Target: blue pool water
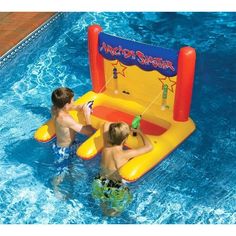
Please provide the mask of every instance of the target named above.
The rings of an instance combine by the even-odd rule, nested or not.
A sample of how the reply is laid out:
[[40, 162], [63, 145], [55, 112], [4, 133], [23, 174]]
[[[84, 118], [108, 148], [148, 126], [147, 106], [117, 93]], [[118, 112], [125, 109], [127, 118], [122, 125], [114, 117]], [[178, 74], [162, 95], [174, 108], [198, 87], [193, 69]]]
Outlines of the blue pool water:
[[[7, 224], [31, 223], [50, 224], [105, 224], [109, 223], [136, 224], [193, 224], [232, 224], [236, 223], [236, 173], [235, 169], [236, 163], [235, 153], [236, 147], [236, 84], [235, 79], [236, 69], [235, 65], [236, 53], [236, 13], [118, 13], [66, 13], [15, 58], [0, 70], [0, 107], [0, 223]], [[74, 158], [72, 176], [63, 183], [62, 191], [70, 196], [65, 200], [59, 200], [52, 191], [51, 180], [55, 173], [50, 144], [37, 143], [33, 138], [35, 130], [50, 117], [50, 96], [53, 89], [59, 86], [69, 86], [75, 91], [76, 97], [80, 96], [91, 89], [87, 49], [87, 27], [94, 23], [100, 24], [106, 32], [131, 39], [178, 50], [182, 46], [189, 45], [196, 48], [197, 54], [196, 72], [191, 111], [191, 115], [198, 129], [159, 165], [138, 181], [129, 185], [135, 197], [128, 209], [120, 216], [114, 218], [104, 217], [91, 196], [90, 187], [93, 176], [97, 174], [100, 157], [87, 162]]]

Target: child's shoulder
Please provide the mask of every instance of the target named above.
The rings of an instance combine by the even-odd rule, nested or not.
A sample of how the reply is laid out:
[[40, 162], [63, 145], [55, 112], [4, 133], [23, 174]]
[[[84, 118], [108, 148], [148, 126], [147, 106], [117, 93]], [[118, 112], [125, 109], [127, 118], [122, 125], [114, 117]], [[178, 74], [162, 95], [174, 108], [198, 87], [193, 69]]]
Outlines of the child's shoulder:
[[56, 119], [58, 121], [62, 122], [71, 121], [69, 120], [73, 119], [69, 114], [62, 111], [58, 111], [58, 113]]

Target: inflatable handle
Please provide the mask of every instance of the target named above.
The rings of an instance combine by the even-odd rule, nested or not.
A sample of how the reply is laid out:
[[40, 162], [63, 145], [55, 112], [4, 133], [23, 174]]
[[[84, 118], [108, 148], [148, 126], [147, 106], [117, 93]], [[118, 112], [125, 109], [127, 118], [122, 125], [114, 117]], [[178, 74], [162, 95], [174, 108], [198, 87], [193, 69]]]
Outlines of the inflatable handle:
[[104, 145], [103, 138], [103, 130], [104, 129], [100, 128], [90, 137], [82, 144], [79, 146], [76, 152], [77, 156], [85, 160], [87, 160], [91, 159], [97, 155], [97, 153], [101, 151]]
[[34, 135], [34, 138], [39, 142], [41, 142], [45, 143], [50, 141], [54, 138], [56, 137], [55, 130], [54, 122], [51, 118], [50, 120], [37, 129]]

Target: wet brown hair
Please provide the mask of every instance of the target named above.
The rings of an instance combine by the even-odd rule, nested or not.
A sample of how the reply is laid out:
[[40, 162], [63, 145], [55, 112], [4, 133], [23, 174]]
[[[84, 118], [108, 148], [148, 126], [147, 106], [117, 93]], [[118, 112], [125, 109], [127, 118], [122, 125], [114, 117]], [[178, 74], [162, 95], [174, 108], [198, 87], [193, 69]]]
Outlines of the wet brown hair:
[[121, 145], [123, 141], [127, 138], [130, 132], [130, 129], [128, 124], [124, 122], [117, 122], [119, 123], [114, 123], [110, 124], [108, 133], [109, 133], [110, 144], [111, 143], [113, 145]]
[[51, 97], [52, 102], [55, 107], [60, 109], [64, 107], [67, 103], [70, 103], [72, 98], [74, 97], [74, 92], [69, 88], [65, 87], [61, 87], [56, 89], [55, 89], [52, 94]]

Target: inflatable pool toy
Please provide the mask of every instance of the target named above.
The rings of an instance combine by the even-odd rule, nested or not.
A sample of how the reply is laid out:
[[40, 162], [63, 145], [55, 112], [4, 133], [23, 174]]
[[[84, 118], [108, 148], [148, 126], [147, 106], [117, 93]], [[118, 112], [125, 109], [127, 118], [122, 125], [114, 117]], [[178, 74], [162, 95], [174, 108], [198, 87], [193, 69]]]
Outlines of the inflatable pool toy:
[[[103, 146], [102, 127], [105, 121], [115, 122], [122, 121], [126, 122], [135, 128], [140, 125], [141, 129], [148, 137], [153, 145], [153, 151], [136, 157], [120, 168], [119, 172], [122, 178], [130, 182], [138, 180], [143, 175], [154, 167], [187, 138], [195, 129], [195, 124], [189, 116], [190, 111], [195, 67], [196, 54], [194, 49], [190, 47], [184, 47], [177, 51], [145, 44], [121, 38], [104, 33], [99, 25], [93, 25], [88, 28], [88, 45], [89, 51], [90, 71], [93, 89], [74, 102], [77, 104], [82, 104], [89, 101], [93, 101], [93, 112], [91, 116], [92, 125], [97, 131], [83, 143], [77, 150], [77, 155], [81, 158], [88, 160], [97, 155], [101, 150]], [[51, 140], [55, 135], [55, 129], [52, 121], [50, 120], [36, 131], [35, 136], [38, 141], [45, 142]], [[131, 148], [135, 148], [143, 144], [139, 136], [129, 135], [125, 145]], [[71, 113], [75, 120], [84, 123], [82, 116], [74, 110]]]

